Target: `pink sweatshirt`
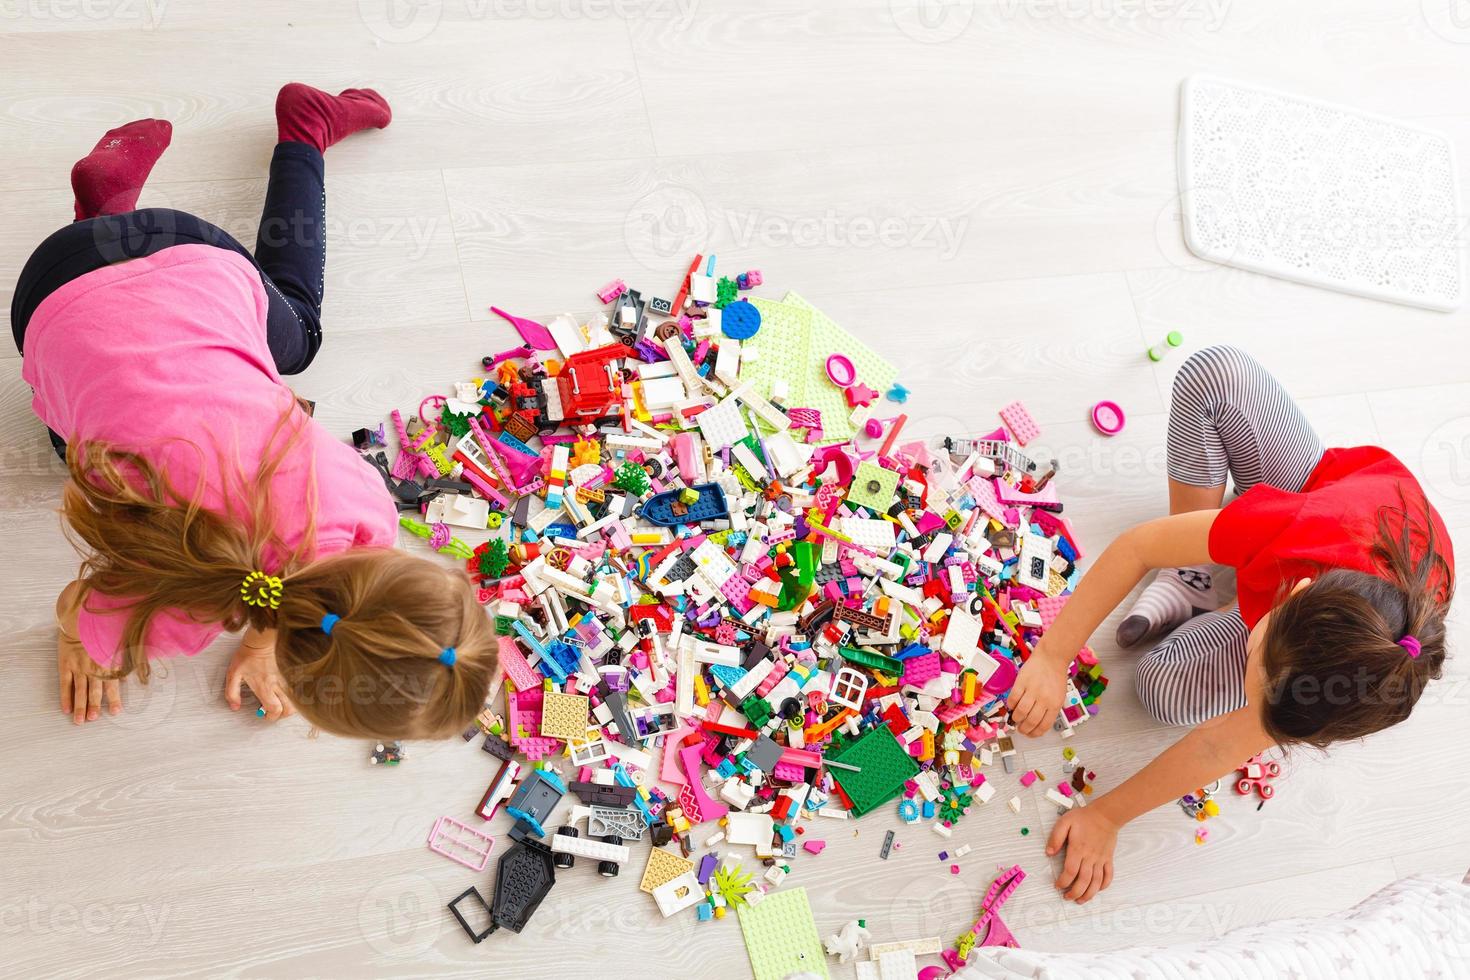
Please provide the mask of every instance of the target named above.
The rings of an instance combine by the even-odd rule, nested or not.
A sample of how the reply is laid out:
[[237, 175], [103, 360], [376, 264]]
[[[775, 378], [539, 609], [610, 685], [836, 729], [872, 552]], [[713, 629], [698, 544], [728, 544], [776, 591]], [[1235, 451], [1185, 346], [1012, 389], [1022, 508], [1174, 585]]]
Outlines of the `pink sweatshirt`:
[[[40, 304], [27, 329], [22, 375], [34, 390], [34, 413], [69, 442], [96, 439], [144, 454], [185, 497], [201, 487], [203, 506], [221, 515], [240, 511], [238, 472], [253, 480], [268, 443], [293, 395], [277, 373], [266, 343], [267, 296], [257, 270], [241, 255], [208, 245], [181, 245], [93, 272], [63, 286]], [[313, 517], [318, 557], [358, 546], [391, 546], [397, 541], [397, 511], [376, 470], [353, 449], [310, 419], [300, 440], [271, 482], [278, 531], [288, 547], [300, 543]], [[115, 611], [121, 603], [93, 595], [79, 614], [79, 638], [91, 657], [103, 666], [115, 663], [126, 618]], [[149, 656], [195, 655], [222, 632], [218, 624], [196, 623], [180, 612], [156, 617], [146, 638]]]

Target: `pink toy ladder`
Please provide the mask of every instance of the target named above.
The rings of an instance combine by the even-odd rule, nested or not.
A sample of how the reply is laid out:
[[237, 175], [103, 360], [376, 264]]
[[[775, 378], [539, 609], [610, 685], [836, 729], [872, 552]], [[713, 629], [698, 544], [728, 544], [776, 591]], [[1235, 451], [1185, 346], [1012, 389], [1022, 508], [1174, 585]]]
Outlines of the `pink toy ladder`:
[[1011, 931], [998, 916], [999, 909], [1027, 876], [1018, 864], [1001, 873], [987, 891], [982, 901], [979, 915], [973, 926], [958, 939], [953, 949], [945, 951], [941, 955], [948, 967], [953, 971], [964, 965], [972, 949], [977, 946], [1003, 946], [1015, 948], [1019, 945]]

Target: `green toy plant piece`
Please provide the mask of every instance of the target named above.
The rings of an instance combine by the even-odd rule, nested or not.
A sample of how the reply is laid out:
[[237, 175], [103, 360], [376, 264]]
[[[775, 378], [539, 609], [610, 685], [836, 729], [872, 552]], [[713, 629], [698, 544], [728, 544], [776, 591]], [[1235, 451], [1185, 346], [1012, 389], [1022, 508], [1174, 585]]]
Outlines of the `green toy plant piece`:
[[722, 865], [713, 874], [711, 881], [712, 887], [725, 901], [731, 907], [737, 908], [747, 903], [746, 895], [753, 891], [752, 874], [740, 868], [728, 869]]
[[613, 483], [617, 488], [641, 497], [651, 489], [651, 481], [646, 469], [629, 461], [621, 464], [615, 472]]
[[469, 414], [455, 414], [446, 406], [441, 413], [440, 424], [457, 438], [462, 438], [470, 431]]
[[494, 578], [498, 578], [502, 576], [509, 564], [508, 547], [503, 539], [495, 538], [487, 542], [484, 550], [480, 555], [480, 570], [482, 574]]
[[722, 277], [717, 284], [717, 297], [713, 306], [717, 309], [722, 309], [737, 298], [738, 292], [738, 282], [727, 277]]

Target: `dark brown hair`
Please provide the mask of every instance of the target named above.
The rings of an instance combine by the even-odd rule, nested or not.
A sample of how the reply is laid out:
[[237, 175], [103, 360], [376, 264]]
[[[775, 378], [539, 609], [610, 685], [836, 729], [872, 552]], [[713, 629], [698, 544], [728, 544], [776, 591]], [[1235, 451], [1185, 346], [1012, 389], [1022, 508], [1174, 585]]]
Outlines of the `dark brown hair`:
[[[64, 491], [62, 512], [83, 557], [81, 602], [91, 592], [123, 600], [128, 618], [121, 641], [121, 658], [109, 676], [150, 676], [145, 637], [155, 616], [176, 609], [197, 622], [220, 624], [225, 630], [277, 629], [276, 660], [297, 708], [314, 726], [336, 734], [374, 738], [436, 738], [459, 734], [481, 710], [498, 661], [494, 629], [462, 573], [437, 562], [391, 549], [357, 549], [317, 559], [311, 525], [295, 547], [287, 547], [279, 535], [270, 498], [271, 480], [296, 442], [305, 419], [287, 410], [256, 473], [246, 480], [235, 466], [220, 469], [239, 478], [228, 496], [242, 503], [225, 515], [201, 507], [201, 488], [182, 495], [146, 457], [93, 442], [73, 444], [67, 453], [71, 477]], [[278, 575], [284, 584], [278, 608], [246, 604], [241, 597], [241, 581], [255, 569]], [[327, 613], [340, 617], [329, 635], [321, 628]], [[439, 662], [442, 650], [456, 648], [452, 667]], [[315, 499], [292, 503], [313, 512]]]
[[[1284, 598], [1272, 611], [1261, 643], [1267, 695], [1262, 720], [1267, 733], [1281, 745], [1304, 744], [1318, 748], [1372, 734], [1406, 719], [1430, 680], [1439, 679], [1446, 654], [1444, 622], [1454, 587], [1451, 565], [1439, 552], [1437, 534], [1427, 500], [1420, 494], [1411, 509], [1401, 494], [1399, 506], [1384, 505], [1378, 512], [1376, 536], [1369, 553], [1380, 574], [1340, 569], [1326, 570], [1302, 589]], [[1408, 635], [1418, 640], [1420, 655], [1414, 658], [1399, 641]]]

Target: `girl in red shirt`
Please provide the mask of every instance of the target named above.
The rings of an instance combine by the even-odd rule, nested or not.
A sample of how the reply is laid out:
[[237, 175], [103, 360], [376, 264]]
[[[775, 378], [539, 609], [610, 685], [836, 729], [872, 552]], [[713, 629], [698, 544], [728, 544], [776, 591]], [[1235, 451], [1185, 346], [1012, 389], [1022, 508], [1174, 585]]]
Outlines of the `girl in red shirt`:
[[[1428, 682], [1439, 677], [1445, 656], [1445, 618], [1454, 587], [1450, 536], [1416, 480], [1393, 454], [1374, 446], [1327, 450], [1288, 394], [1255, 360], [1233, 347], [1200, 350], [1183, 364], [1173, 387], [1167, 442], [1171, 516], [1142, 524], [1121, 536], [1097, 559], [1021, 671], [1008, 699], [1014, 725], [1027, 736], [1047, 730], [1063, 701], [1069, 665], [1079, 648], [1151, 568], [1161, 570], [1118, 628], [1124, 647], [1167, 633], [1138, 663], [1138, 694], [1150, 713], [1165, 723], [1198, 726], [1131, 778], [1087, 807], [1063, 814], [1048, 841], [1048, 855], [1067, 849], [1058, 885], [1067, 898], [1085, 902], [1111, 882], [1116, 833], [1127, 821], [1217, 779], [1272, 745], [1306, 744], [1320, 748], [1381, 730], [1406, 719]], [[1238, 601], [1219, 609], [1208, 562], [1235, 567]], [[1222, 508], [1228, 474], [1239, 496]]]

